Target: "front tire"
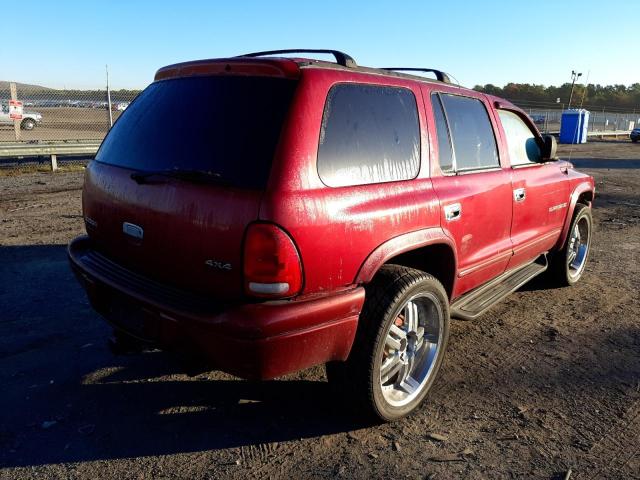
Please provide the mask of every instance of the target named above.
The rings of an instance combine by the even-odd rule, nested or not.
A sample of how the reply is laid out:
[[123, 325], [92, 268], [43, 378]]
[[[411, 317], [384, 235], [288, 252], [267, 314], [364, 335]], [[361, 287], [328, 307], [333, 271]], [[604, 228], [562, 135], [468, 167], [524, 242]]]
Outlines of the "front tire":
[[591, 209], [587, 205], [581, 204], [577, 204], [575, 208], [574, 215], [563, 248], [557, 252], [551, 257], [550, 262], [549, 269], [551, 280], [559, 286], [571, 286], [578, 282], [582, 276], [586, 265], [591, 244], [593, 223]]
[[425, 272], [396, 265], [385, 265], [367, 287], [366, 300], [361, 314], [355, 342], [348, 360], [344, 363], [334, 362], [327, 365], [327, 375], [329, 382], [340, 387], [340, 391], [358, 410], [383, 421], [392, 421], [404, 417], [418, 408], [431, 388], [443, 361], [449, 334], [449, 307], [447, 294], [439, 281]]

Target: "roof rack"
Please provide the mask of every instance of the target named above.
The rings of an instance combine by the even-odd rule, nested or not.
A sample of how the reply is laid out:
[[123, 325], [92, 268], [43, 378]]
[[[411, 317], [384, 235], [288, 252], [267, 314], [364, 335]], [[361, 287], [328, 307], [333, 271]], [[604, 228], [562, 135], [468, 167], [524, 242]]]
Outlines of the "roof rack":
[[286, 49], [284, 50], [278, 50], [255, 52], [238, 56], [241, 57], [258, 57], [270, 55], [300, 53], [313, 53], [330, 54], [334, 56], [337, 64], [347, 67], [356, 67], [357, 65], [354, 59], [347, 54], [336, 50], [324, 49]]
[[446, 73], [439, 70], [428, 68], [399, 67], [385, 67], [381, 70], [396, 71], [416, 71], [421, 72], [434, 73], [437, 80], [446, 83], [452, 83], [449, 77]]

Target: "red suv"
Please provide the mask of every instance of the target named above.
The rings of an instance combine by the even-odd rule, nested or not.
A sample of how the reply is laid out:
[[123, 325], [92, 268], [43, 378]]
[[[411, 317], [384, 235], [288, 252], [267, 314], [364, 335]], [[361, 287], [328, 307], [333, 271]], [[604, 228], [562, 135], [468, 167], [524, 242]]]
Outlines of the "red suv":
[[[119, 118], [86, 171], [82, 202], [87, 234], [69, 244], [70, 262], [95, 308], [114, 326], [118, 344], [127, 345], [133, 340], [202, 355], [217, 368], [245, 378], [268, 379], [318, 364], [326, 364], [328, 380], [342, 386], [342, 395], [384, 420], [394, 420], [414, 410], [426, 396], [440, 368], [447, 344], [450, 316], [471, 320], [545, 269], [552, 280], [570, 286], [582, 276], [591, 240], [594, 179], [575, 170], [570, 163], [555, 158], [555, 139], [541, 136], [529, 117], [509, 102], [452, 84], [444, 73], [428, 69], [384, 69], [359, 67], [349, 55], [336, 51], [305, 50], [262, 52], [231, 58], [188, 62], [165, 67]], [[337, 62], [281, 57], [293, 53], [331, 53]], [[432, 71], [437, 80], [402, 72], [409, 70]]]

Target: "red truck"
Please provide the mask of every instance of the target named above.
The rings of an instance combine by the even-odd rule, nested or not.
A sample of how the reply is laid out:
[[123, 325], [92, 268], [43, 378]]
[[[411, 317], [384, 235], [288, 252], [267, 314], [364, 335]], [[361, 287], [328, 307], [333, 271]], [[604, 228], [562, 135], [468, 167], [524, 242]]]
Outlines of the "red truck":
[[[549, 281], [570, 286], [584, 273], [591, 238], [594, 180], [556, 157], [554, 137], [542, 137], [527, 114], [507, 101], [452, 84], [445, 73], [432, 69], [370, 68], [358, 66], [350, 56], [334, 50], [284, 50], [165, 66], [116, 122], [86, 170], [82, 207], [87, 235], [73, 240], [68, 250], [71, 265], [95, 308], [115, 329], [116, 346], [152, 345], [199, 354], [221, 370], [246, 378], [268, 379], [315, 365], [326, 364], [327, 378], [341, 388], [340, 397], [383, 420], [394, 420], [414, 411], [426, 396], [441, 365], [448, 341], [450, 317], [472, 320], [526, 282], [545, 271]], [[334, 62], [285, 55], [333, 54]], [[433, 80], [420, 76], [424, 71], [436, 75]]]

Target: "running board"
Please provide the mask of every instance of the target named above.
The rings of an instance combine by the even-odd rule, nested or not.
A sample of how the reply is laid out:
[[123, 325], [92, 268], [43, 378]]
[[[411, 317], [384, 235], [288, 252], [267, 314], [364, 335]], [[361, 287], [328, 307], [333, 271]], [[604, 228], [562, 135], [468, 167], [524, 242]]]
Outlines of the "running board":
[[451, 317], [467, 320], [471, 320], [475, 319], [484, 313], [493, 306], [536, 276], [548, 269], [548, 262], [545, 253], [533, 262], [517, 269], [506, 272], [487, 283], [465, 294], [461, 297], [453, 302], [451, 306]]

